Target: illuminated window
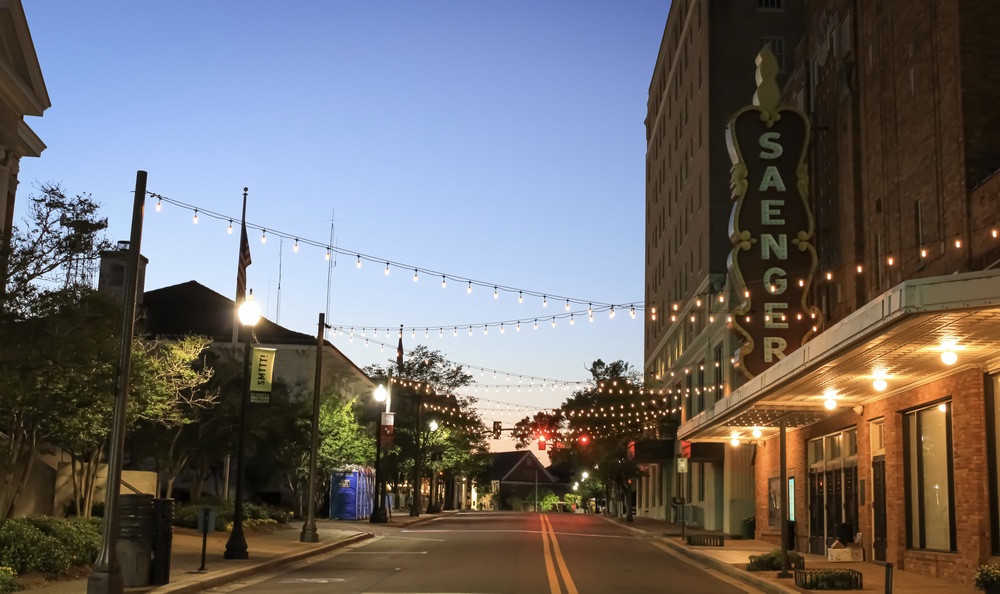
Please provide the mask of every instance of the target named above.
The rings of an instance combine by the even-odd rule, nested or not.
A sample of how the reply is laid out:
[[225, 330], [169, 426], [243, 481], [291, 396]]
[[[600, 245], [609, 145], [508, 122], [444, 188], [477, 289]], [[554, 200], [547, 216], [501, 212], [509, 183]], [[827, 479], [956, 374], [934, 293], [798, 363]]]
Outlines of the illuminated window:
[[911, 549], [947, 551], [955, 551], [955, 523], [951, 413], [950, 400], [905, 414], [905, 437], [904, 442], [907, 530], [907, 546]]

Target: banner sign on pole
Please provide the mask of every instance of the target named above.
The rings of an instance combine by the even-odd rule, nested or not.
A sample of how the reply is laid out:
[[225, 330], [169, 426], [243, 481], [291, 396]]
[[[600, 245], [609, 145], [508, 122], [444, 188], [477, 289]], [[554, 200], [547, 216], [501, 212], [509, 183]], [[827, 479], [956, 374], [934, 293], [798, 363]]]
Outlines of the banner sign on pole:
[[393, 445], [394, 437], [394, 413], [390, 412], [384, 412], [381, 417], [380, 434], [381, 443], [382, 447], [389, 447]]
[[252, 350], [251, 369], [250, 402], [256, 404], [268, 404], [272, 386], [273, 371], [276, 354], [276, 349], [255, 347]]

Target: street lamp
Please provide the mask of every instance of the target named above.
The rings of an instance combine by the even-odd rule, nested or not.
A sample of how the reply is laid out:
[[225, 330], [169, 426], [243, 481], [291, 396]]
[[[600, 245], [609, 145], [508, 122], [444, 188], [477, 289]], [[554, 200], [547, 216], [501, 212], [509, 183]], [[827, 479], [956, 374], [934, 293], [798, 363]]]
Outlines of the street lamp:
[[373, 395], [375, 400], [380, 403], [385, 402], [385, 415], [380, 413], [377, 441], [376, 442], [376, 455], [375, 468], [376, 496], [377, 502], [370, 518], [370, 523], [387, 523], [388, 519], [385, 507], [384, 482], [384, 478], [381, 466], [381, 448], [383, 436], [383, 427], [386, 423], [384, 417], [390, 412], [391, 398], [391, 394], [381, 383], [375, 390]]
[[242, 487], [244, 472], [244, 455], [247, 433], [247, 413], [251, 373], [251, 345], [250, 336], [253, 328], [261, 318], [261, 311], [259, 305], [253, 300], [252, 289], [244, 302], [239, 306], [238, 315], [244, 334], [244, 369], [240, 408], [239, 431], [235, 501], [233, 520], [233, 528], [226, 545], [224, 559], [248, 559], [247, 545], [243, 529], [244, 512], [243, 507], [243, 494]]

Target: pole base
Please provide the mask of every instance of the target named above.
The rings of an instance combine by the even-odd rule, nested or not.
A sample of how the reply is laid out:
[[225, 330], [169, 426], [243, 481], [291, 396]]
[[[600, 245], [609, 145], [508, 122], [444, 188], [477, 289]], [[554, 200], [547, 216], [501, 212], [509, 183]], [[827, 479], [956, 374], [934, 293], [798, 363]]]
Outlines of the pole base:
[[315, 525], [308, 527], [303, 527], [303, 528], [300, 534], [300, 542], [307, 543], [315, 543], [319, 542], [319, 538], [318, 531]]
[[388, 517], [386, 512], [383, 508], [378, 510], [374, 510], [372, 514], [369, 519], [371, 524], [379, 524], [388, 523]]
[[123, 583], [121, 573], [112, 569], [95, 567], [87, 582], [87, 594], [122, 594], [123, 590]]
[[776, 574], [776, 577], [782, 579], [788, 579], [793, 577], [793, 574], [787, 570], [783, 569]]
[[241, 528], [239, 531], [235, 527], [227, 542], [223, 558], [226, 559], [244, 560], [249, 558], [247, 544]]

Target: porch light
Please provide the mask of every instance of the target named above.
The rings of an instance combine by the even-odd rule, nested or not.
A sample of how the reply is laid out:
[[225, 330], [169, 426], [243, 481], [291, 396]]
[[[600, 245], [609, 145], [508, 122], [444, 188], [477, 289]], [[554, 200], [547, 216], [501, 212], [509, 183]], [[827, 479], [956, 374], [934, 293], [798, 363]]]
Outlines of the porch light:
[[881, 369], [875, 369], [873, 374], [874, 376], [873, 387], [875, 390], [880, 392], [885, 390], [887, 387], [887, 383], [886, 379], [887, 375], [887, 370], [879, 368]]
[[754, 427], [752, 431], [752, 435], [755, 439], [759, 439], [762, 435], [762, 431], [758, 428]]
[[835, 390], [828, 388], [823, 394], [827, 397], [824, 403], [825, 409], [832, 410], [836, 408], [838, 404], [836, 398], [837, 395]]
[[955, 351], [956, 345], [956, 341], [952, 340], [947, 340], [942, 343], [942, 348], [941, 359], [943, 363], [950, 366], [957, 362], [957, 354]]
[[730, 442], [733, 447], [736, 447], [740, 445], [740, 440], [737, 438], [733, 438]]

